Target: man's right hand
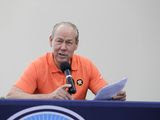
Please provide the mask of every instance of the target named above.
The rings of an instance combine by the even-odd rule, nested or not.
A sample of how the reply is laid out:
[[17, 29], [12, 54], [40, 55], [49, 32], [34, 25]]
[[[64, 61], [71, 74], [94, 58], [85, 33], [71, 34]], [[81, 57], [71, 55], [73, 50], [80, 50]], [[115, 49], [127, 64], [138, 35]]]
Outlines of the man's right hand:
[[66, 84], [58, 88], [54, 91], [52, 93], [48, 94], [48, 99], [62, 100], [73, 100], [73, 97], [65, 90], [70, 87], [72, 86], [70, 84]]

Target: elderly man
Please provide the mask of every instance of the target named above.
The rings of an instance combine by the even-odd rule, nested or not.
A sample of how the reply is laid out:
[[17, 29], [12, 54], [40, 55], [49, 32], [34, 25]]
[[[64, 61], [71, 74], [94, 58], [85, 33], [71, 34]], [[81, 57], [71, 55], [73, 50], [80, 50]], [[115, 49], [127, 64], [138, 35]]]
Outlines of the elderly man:
[[[74, 51], [77, 49], [79, 41], [79, 33], [77, 27], [73, 24], [69, 22], [62, 22], [57, 24], [56, 24], [53, 29], [52, 35], [49, 38], [50, 47], [53, 47], [52, 52], [47, 53], [44, 55], [33, 61], [27, 68], [19, 79], [15, 84], [10, 91], [7, 96], [7, 98], [28, 99], [48, 99], [77, 100], [81, 100], [85, 99], [88, 88], [89, 89], [95, 94], [103, 87], [108, 84], [103, 78], [99, 71], [98, 70], [92, 62], [86, 58], [79, 55], [74, 54]], [[75, 84], [76, 92], [75, 94], [69, 94], [67, 90], [71, 87], [71, 85], [66, 83], [66, 79], [64, 74], [60, 69], [60, 65], [64, 62], [68, 62], [71, 66], [71, 73]], [[120, 93], [113, 97], [113, 99], [118, 100], [126, 100], [126, 93], [121, 91]]]

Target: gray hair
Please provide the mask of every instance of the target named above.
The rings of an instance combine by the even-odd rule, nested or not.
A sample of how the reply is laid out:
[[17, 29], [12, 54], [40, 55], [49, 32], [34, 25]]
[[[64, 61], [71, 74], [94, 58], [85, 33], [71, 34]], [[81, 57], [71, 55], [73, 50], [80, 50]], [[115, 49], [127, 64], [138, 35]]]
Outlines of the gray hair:
[[76, 39], [76, 44], [78, 44], [79, 40], [79, 33], [78, 29], [75, 24], [74, 24], [70, 22], [62, 22], [55, 24], [53, 28], [52, 35], [53, 39], [54, 37], [55, 32], [60, 25], [68, 25], [72, 27], [75, 31], [76, 32], [76, 36], [75, 41]]

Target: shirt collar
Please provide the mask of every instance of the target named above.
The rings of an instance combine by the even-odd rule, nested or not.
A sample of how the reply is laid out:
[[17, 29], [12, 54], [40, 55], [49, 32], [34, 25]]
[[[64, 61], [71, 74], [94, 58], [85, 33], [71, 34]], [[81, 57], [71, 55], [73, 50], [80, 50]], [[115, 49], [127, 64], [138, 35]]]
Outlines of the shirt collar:
[[78, 68], [78, 64], [77, 55], [73, 55], [71, 61], [72, 61], [71, 66], [72, 71], [73, 70], [77, 70]]
[[[52, 73], [53, 72], [61, 72], [61, 71], [56, 65], [54, 61], [54, 57], [53, 53], [49, 53], [48, 58], [49, 67]], [[78, 64], [77, 66], [78, 62], [77, 59], [77, 55], [73, 55], [71, 59], [72, 63], [71, 61], [71, 70], [77, 70], [78, 68]]]
[[60, 70], [56, 65], [54, 61], [54, 58], [52, 57], [54, 57], [52, 53], [49, 53], [48, 58], [49, 67], [52, 73], [53, 72], [60, 72]]

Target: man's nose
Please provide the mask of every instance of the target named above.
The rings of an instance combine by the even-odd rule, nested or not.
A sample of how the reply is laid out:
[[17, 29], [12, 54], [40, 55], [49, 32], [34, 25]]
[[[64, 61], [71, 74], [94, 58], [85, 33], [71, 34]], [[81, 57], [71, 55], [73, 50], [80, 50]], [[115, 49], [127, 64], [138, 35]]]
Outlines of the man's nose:
[[61, 45], [61, 49], [64, 50], [66, 50], [66, 43], [64, 41]]

